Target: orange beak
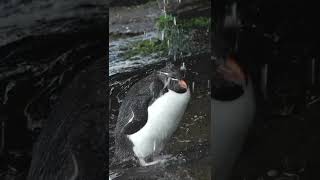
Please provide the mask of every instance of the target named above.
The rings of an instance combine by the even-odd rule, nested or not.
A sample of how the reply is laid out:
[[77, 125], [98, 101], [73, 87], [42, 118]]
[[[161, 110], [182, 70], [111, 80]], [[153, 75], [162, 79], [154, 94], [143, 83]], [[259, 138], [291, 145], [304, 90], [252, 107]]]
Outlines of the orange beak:
[[230, 80], [236, 82], [244, 82], [246, 78], [245, 79], [245, 74], [243, 72], [241, 68], [234, 59], [230, 58], [228, 58], [225, 64], [221, 68], [220, 66], [218, 72], [222, 73], [225, 79]]
[[178, 82], [180, 86], [181, 87], [185, 89], [187, 89], [188, 88], [187, 83], [183, 80], [179, 80], [179, 82]]

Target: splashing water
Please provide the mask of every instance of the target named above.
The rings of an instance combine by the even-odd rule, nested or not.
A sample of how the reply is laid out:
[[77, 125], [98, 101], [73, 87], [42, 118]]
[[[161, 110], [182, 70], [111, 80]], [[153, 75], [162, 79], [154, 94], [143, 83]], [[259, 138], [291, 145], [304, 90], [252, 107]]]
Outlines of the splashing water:
[[166, 7], [166, 2], [167, 1], [163, 0], [163, 4], [164, 4], [163, 8], [164, 16], [167, 17], [166, 9], [165, 5]]
[[165, 33], [163, 29], [161, 32], [161, 41], [163, 41], [165, 36]]

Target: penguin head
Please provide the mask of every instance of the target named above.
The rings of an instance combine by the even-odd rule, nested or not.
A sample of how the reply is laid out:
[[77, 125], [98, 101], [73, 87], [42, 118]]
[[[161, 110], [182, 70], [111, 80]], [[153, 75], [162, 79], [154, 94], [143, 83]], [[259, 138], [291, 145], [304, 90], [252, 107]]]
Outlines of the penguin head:
[[177, 93], [184, 93], [187, 91], [188, 87], [186, 82], [183, 78], [182, 72], [179, 67], [177, 67], [174, 65], [170, 63], [171, 64], [167, 64], [167, 66], [157, 72], [159, 79], [164, 83], [164, 87]]
[[246, 88], [248, 84], [248, 77], [246, 72], [242, 66], [241, 66], [237, 60], [236, 56], [234, 54], [230, 54], [224, 59], [216, 62], [215, 64], [213, 76], [212, 90], [211, 97], [217, 100], [228, 101], [236, 99], [242, 95], [243, 95]]

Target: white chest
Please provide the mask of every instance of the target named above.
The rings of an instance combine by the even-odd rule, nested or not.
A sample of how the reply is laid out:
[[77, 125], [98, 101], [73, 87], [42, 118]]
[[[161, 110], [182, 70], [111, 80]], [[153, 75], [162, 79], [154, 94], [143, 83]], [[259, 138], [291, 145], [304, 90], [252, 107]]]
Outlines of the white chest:
[[188, 88], [188, 91], [182, 94], [175, 93], [175, 92], [170, 90], [155, 101], [152, 105], [148, 107], [148, 120], [144, 127], [140, 130], [132, 135], [128, 135], [128, 137], [132, 142], [134, 146], [133, 150], [137, 157], [145, 157], [150, 155], [154, 153], [159, 153], [163, 148], [164, 143], [169, 139], [177, 128], [180, 121], [184, 113], [190, 98], [190, 92]]
[[255, 103], [252, 85], [250, 84], [243, 95], [237, 99], [232, 101], [223, 101], [211, 100], [211, 119], [212, 117], [211, 126], [212, 133], [211, 136], [211, 141], [213, 157], [213, 162], [217, 168], [216, 171], [218, 177], [223, 180], [231, 173], [232, 167], [237, 157], [241, 151], [243, 143], [246, 137], [248, 129], [250, 125], [253, 120], [255, 112]]

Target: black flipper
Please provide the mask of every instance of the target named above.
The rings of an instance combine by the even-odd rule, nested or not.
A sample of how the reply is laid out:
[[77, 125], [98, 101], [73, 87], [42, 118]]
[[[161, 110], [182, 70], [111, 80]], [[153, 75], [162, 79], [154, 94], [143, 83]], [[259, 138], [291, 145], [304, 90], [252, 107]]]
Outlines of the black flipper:
[[132, 96], [135, 98], [131, 98], [130, 103], [131, 104], [127, 104], [126, 109], [126, 118], [128, 118], [128, 123], [125, 124], [121, 131], [125, 134], [128, 135], [133, 134], [140, 130], [147, 122], [148, 118], [148, 106], [152, 104], [155, 100], [165, 92], [164, 85], [160, 80], [156, 79], [155, 80], [151, 82], [149, 86], [142, 91], [145, 91], [137, 96]]
[[127, 124], [126, 123], [122, 129], [122, 132], [127, 135], [133, 134], [140, 130], [147, 122], [148, 116], [148, 110], [147, 112], [149, 101], [152, 99], [150, 98], [143, 97], [139, 98], [135, 97], [137, 98], [135, 102], [131, 104], [128, 109], [128, 115], [129, 120]]

